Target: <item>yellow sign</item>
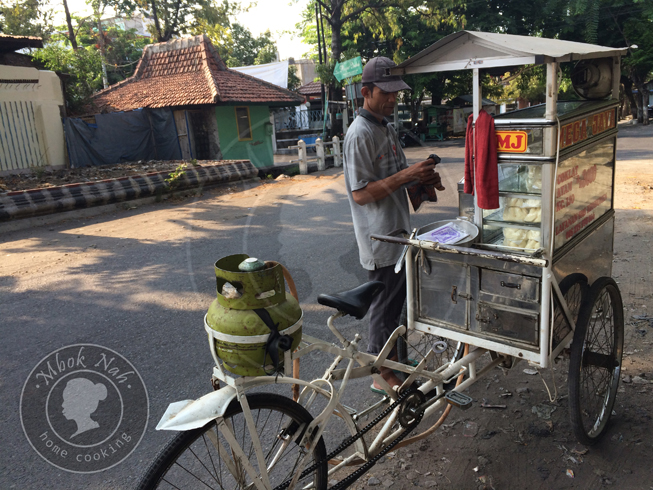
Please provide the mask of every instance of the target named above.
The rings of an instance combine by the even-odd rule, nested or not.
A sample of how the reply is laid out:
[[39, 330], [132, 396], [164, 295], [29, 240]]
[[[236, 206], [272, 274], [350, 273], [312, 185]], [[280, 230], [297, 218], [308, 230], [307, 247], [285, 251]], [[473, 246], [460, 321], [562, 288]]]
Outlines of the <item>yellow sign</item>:
[[568, 147], [615, 127], [616, 123], [615, 116], [615, 109], [611, 109], [598, 113], [594, 114], [582, 119], [573, 122], [561, 127], [560, 136], [560, 150]]
[[522, 131], [496, 131], [497, 145], [497, 152], [516, 153], [526, 153], [528, 136], [526, 132]]

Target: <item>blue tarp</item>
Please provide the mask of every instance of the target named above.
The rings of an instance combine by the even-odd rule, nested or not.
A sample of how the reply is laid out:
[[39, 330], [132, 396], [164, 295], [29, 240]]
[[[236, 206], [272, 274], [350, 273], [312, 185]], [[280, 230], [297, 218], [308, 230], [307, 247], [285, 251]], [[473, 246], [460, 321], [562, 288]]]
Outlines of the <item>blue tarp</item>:
[[71, 168], [76, 168], [89, 166], [108, 165], [129, 161], [148, 160], [180, 160], [181, 155], [173, 113], [170, 108], [146, 109], [125, 112], [95, 115], [96, 124], [89, 124], [78, 118], [65, 118], [65, 133]]

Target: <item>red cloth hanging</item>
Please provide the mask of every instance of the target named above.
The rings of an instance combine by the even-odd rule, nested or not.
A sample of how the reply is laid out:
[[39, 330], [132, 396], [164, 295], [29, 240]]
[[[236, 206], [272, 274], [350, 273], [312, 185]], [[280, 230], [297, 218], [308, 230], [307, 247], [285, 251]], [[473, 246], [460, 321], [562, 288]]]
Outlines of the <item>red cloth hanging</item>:
[[482, 209], [494, 209], [499, 208], [498, 166], [497, 149], [494, 120], [486, 111], [480, 110], [475, 126], [475, 138], [476, 150], [474, 153], [473, 113], [469, 117], [467, 127], [465, 146], [465, 174], [464, 193], [469, 194], [476, 194], [478, 206]]

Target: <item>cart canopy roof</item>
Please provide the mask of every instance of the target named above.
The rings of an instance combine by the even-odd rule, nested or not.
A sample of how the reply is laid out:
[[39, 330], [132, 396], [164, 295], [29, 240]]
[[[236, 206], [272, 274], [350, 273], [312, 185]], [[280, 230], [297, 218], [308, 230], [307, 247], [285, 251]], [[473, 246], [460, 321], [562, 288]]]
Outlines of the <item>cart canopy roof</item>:
[[554, 39], [472, 31], [461, 31], [445, 37], [399, 65], [392, 70], [393, 74], [409, 74], [459, 70], [463, 69], [501, 67], [530, 64], [540, 64], [550, 62], [562, 62], [598, 58], [620, 56], [627, 52], [627, 48], [612, 48], [589, 44]]

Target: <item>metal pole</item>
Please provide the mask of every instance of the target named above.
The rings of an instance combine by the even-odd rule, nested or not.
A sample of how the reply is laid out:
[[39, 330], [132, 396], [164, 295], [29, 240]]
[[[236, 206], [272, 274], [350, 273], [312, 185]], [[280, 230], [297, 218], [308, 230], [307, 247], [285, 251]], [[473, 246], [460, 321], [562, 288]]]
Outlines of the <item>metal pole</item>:
[[[545, 116], [545, 120], [556, 120], [557, 116], [557, 105], [558, 91], [557, 78], [558, 64], [554, 62], [549, 62], [547, 66], [546, 95]], [[557, 127], [545, 130], [543, 139], [544, 151], [550, 154], [555, 154], [559, 138]]]
[[[479, 115], [482, 103], [479, 70], [478, 68], [472, 68], [473, 76], [473, 117], [474, 125], [472, 129], [473, 133], [473, 157], [472, 166], [476, 169], [476, 153], [475, 124]], [[481, 232], [481, 241], [483, 241], [483, 218], [482, 211], [478, 205], [477, 193], [475, 191], [474, 196], [474, 201], [475, 209], [474, 222]], [[477, 173], [475, 170], [474, 175], [474, 188], [477, 189], [477, 184], [476, 177]]]
[[547, 120], [552, 120], [556, 118], [557, 114], [557, 100], [558, 96], [557, 73], [558, 64], [555, 62], [547, 63], [546, 99], [545, 118]]
[[621, 74], [620, 58], [621, 57], [617, 56], [613, 58], [612, 81], [612, 92], [611, 99], [615, 100], [619, 99], [621, 80], [620, 82]]
[[[321, 44], [320, 27], [321, 24], [320, 19], [320, 15], [319, 4], [320, 3], [316, 2], [315, 7], [317, 30], [318, 46], [319, 64], [322, 65], [323, 63]], [[323, 109], [324, 111], [325, 103], [325, 91], [324, 84], [321, 79], [321, 98]], [[323, 61], [326, 63], [326, 60]]]
[[473, 120], [475, 123], [478, 118], [479, 112], [482, 106], [481, 97], [482, 99], [481, 90], [479, 76], [479, 69], [474, 67], [472, 71], [473, 73]]

